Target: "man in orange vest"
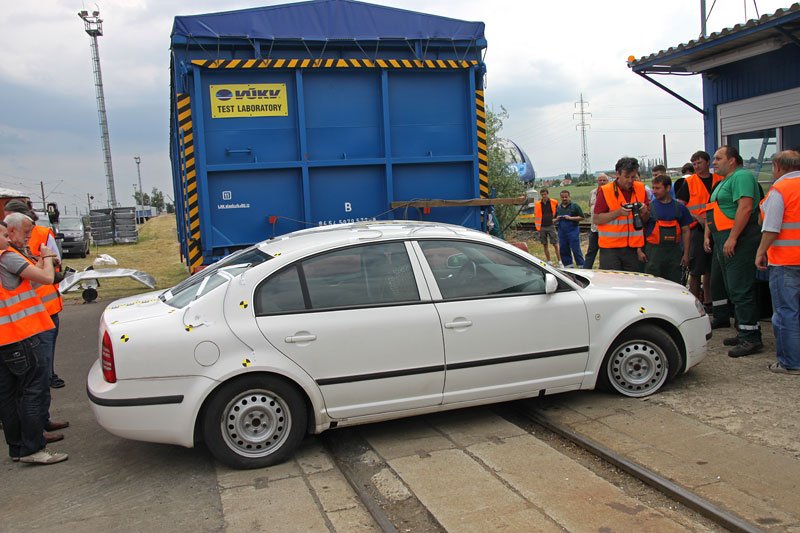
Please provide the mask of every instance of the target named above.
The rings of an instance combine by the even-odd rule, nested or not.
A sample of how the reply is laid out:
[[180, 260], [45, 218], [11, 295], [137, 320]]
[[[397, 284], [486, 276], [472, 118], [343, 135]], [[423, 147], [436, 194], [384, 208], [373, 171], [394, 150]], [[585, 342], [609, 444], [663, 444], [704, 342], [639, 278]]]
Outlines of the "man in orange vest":
[[598, 192], [594, 212], [594, 221], [598, 227], [598, 242], [600, 250], [600, 269], [606, 269], [639, 272], [645, 257], [643, 250], [645, 243], [642, 223], [647, 220], [649, 215], [649, 202], [644, 184], [636, 180], [640, 166], [635, 158], [623, 157], [615, 165], [616, 180], [601, 187]]
[[759, 243], [758, 204], [762, 196], [760, 187], [752, 172], [742, 167], [743, 161], [735, 147], [723, 146], [714, 153], [714, 165], [717, 171], [725, 177], [712, 192], [707, 207], [707, 221], [703, 246], [707, 252], [711, 252], [713, 242], [714, 263], [719, 264], [722, 287], [714, 279], [712, 286], [715, 317], [717, 313], [717, 303], [727, 297], [733, 306], [737, 325], [737, 336], [723, 339], [723, 344], [733, 347], [727, 352], [730, 357], [740, 357], [757, 353], [763, 349], [759, 320], [760, 316], [756, 300], [755, 281], [756, 272], [755, 257]]
[[[41, 343], [40, 352], [48, 361], [49, 369], [49, 383], [51, 388], [60, 388], [65, 386], [65, 382], [55, 373], [54, 368], [55, 347], [59, 330], [59, 313], [63, 308], [63, 302], [56, 283], [51, 287], [41, 287], [37, 289], [55, 325], [55, 329], [42, 334], [40, 338]], [[28, 243], [20, 249], [26, 255], [34, 260], [38, 259], [41, 246], [45, 245], [56, 254], [55, 262], [57, 270], [61, 260], [54, 234], [51, 228], [40, 225], [34, 225]], [[15, 212], [24, 214], [36, 222], [38, 218], [34, 211], [24, 202], [17, 200], [11, 200], [3, 207], [6, 212]], [[49, 430], [60, 429], [68, 426], [68, 423], [62, 423], [52, 422]], [[56, 277], [60, 277], [57, 272]]]
[[[702, 300], [708, 312], [711, 312], [712, 305], [711, 282], [711, 267], [712, 255], [704, 250], [704, 232], [706, 221], [705, 209], [714, 186], [724, 178], [720, 175], [710, 173], [710, 155], [706, 152], [701, 150], [694, 153], [690, 160], [694, 170], [693, 174], [686, 178], [682, 187], [676, 191], [676, 198], [687, 206], [694, 219], [691, 226], [690, 251], [690, 272], [689, 291], [700, 299], [702, 286]], [[730, 323], [729, 318], [722, 321], [716, 321], [712, 325], [716, 327], [727, 327]]]
[[[52, 251], [44, 247], [40, 264], [32, 265], [9, 247], [8, 232], [5, 221], [0, 227], [0, 417], [12, 460], [33, 464], [52, 464], [66, 460], [68, 454], [53, 452], [46, 449], [42, 408], [45, 391], [49, 391], [46, 366], [40, 363], [37, 334], [55, 327], [31, 283], [52, 284], [54, 273]], [[32, 223], [26, 216], [18, 213], [11, 213], [6, 217], [7, 223], [15, 227], [30, 230]]]
[[543, 246], [546, 261], [550, 264], [551, 258], [548, 246], [548, 242], [553, 246], [555, 253], [556, 261], [562, 266], [559, 260], [560, 256], [559, 242], [554, 223], [555, 215], [558, 206], [558, 202], [554, 199], [549, 198], [549, 190], [543, 187], [540, 191], [541, 199], [534, 205], [534, 222], [536, 230], [539, 231], [540, 242]]
[[[34, 283], [33, 287], [43, 304], [55, 327], [42, 332], [37, 335], [39, 342], [39, 353], [47, 369], [45, 397], [42, 410], [46, 432], [45, 436], [48, 443], [64, 439], [63, 434], [52, 432], [68, 427], [70, 422], [51, 420], [50, 415], [50, 407], [52, 399], [49, 388], [53, 386], [53, 361], [59, 322], [58, 313], [64, 308], [57, 284], [42, 284]], [[36, 215], [22, 202], [14, 200], [7, 203], [4, 209], [8, 212], [21, 214], [31, 221], [29, 224], [26, 220], [22, 227], [9, 226], [9, 248], [16, 252], [30, 264], [36, 265], [41, 255], [40, 250], [44, 249], [51, 250], [54, 265], [60, 261], [56, 248], [48, 247], [54, 245], [53, 233], [49, 228], [35, 225]], [[56, 281], [64, 277], [57, 271], [54, 275]]]
[[776, 373], [800, 375], [800, 153], [796, 151], [784, 151], [773, 156], [773, 176], [776, 180], [760, 206], [763, 214], [762, 235], [755, 261], [756, 267], [761, 270], [769, 269], [769, 284], [773, 308], [772, 322], [775, 339], [777, 361], [769, 365], [768, 369]]

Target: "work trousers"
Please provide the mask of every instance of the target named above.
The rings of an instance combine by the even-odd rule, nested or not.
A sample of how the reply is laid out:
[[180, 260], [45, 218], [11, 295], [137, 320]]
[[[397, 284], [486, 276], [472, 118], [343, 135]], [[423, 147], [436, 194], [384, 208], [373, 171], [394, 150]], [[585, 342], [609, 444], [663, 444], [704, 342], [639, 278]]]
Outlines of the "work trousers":
[[599, 255], [599, 268], [603, 270], [615, 270], [631, 272], [641, 272], [641, 263], [638, 259], [636, 248], [626, 247], [624, 248], [600, 248]]
[[44, 392], [43, 388], [47, 371], [46, 366], [40, 363], [38, 352], [38, 340], [35, 336], [20, 342], [0, 347], [0, 416], [10, 457], [23, 457], [35, 453], [44, 448], [46, 444], [43, 434], [44, 428], [41, 413]]
[[42, 407], [42, 414], [45, 426], [50, 422], [50, 411], [51, 400], [50, 381], [54, 373], [54, 357], [56, 340], [58, 335], [59, 327], [59, 317], [57, 313], [50, 316], [55, 325], [55, 328], [39, 333], [37, 336], [39, 340], [39, 352], [42, 364], [46, 370], [43, 377], [44, 381], [44, 395]]
[[562, 263], [567, 267], [572, 266], [573, 262], [579, 267], [583, 267], [584, 263], [584, 257], [580, 245], [580, 232], [577, 223], [573, 223], [566, 227], [560, 227], [567, 225], [563, 222], [558, 229], [560, 254]]
[[680, 284], [681, 281], [682, 271], [680, 263], [682, 255], [680, 244], [655, 244], [647, 243], [645, 249], [645, 253], [648, 259], [645, 265], [645, 273], [660, 277]]
[[[755, 264], [755, 256], [760, 240], [759, 227], [755, 224], [749, 223], [739, 236], [733, 258], [725, 257], [723, 249], [731, 230], [717, 231], [712, 231], [714, 260], [719, 264], [719, 271], [727, 298], [734, 309], [734, 314], [738, 324], [737, 333], [740, 341], [747, 341], [757, 343], [761, 343], [761, 333], [759, 323], [759, 311], [756, 299], [755, 284], [756, 269]], [[714, 276], [714, 266], [712, 262], [712, 294], [718, 294], [717, 280]], [[714, 295], [716, 317], [717, 315], [716, 304], [718, 296]]]
[[584, 262], [584, 268], [588, 269], [592, 269], [599, 249], [598, 240], [599, 242], [599, 235], [597, 231], [590, 231], [589, 235], [588, 246]]
[[769, 266], [769, 284], [772, 300], [773, 309], [772, 322], [776, 345], [776, 354], [778, 362], [782, 367], [790, 369], [800, 369], [800, 266]]

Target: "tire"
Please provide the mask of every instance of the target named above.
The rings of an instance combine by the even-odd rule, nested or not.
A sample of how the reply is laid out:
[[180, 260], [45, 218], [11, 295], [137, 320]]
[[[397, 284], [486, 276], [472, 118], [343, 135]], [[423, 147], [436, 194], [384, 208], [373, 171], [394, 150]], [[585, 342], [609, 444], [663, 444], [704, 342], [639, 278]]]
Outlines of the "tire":
[[87, 256], [88, 252], [88, 245], [84, 247], [83, 247], [79, 255], [80, 255], [81, 258], [85, 258]]
[[217, 460], [233, 468], [244, 469], [260, 468], [282, 462], [292, 454], [304, 437], [307, 417], [305, 402], [295, 387], [280, 379], [271, 376], [253, 375], [239, 378], [224, 385], [215, 393], [208, 404], [203, 417], [203, 435], [207, 446]]
[[623, 333], [616, 339], [604, 358], [599, 377], [600, 388], [630, 397], [644, 397], [655, 393], [662, 387], [680, 366], [680, 353], [673, 339], [662, 329], [656, 326], [642, 326], [633, 327]]

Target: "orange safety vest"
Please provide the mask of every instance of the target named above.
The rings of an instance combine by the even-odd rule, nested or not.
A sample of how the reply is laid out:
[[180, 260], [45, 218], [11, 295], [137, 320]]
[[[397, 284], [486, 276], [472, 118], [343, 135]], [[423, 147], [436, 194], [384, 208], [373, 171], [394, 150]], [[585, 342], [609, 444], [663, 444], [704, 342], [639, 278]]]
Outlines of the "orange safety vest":
[[[540, 200], [535, 203], [534, 210], [534, 222], [536, 230], [540, 229], [542, 221], [542, 201]], [[555, 218], [556, 208], [557, 210], [558, 202], [554, 199], [550, 198], [549, 200], [551, 207], [551, 211], [553, 215], [553, 218]]]
[[[45, 307], [49, 315], [54, 315], [60, 312], [63, 308], [63, 302], [57, 284], [48, 284], [42, 285], [31, 281], [31, 285]], [[31, 265], [36, 265], [36, 262], [10, 245], [8, 249], [17, 253], [26, 259]]]
[[[675, 213], [676, 219], [666, 221], [664, 220], [657, 219], [653, 230], [646, 238], [646, 242], [655, 245], [668, 245], [680, 243], [681, 235], [681, 227], [677, 218], [680, 212], [676, 205]], [[664, 236], [663, 241], [660, 232], [660, 228], [667, 228], [670, 227], [675, 227], [675, 236]], [[651, 212], [651, 217], [655, 216], [655, 211], [654, 208]]]
[[[605, 224], [598, 224], [598, 244], [600, 248], [624, 248], [628, 247], [639, 248], [643, 246], [645, 242], [643, 230], [634, 230], [632, 213], [626, 216], [620, 216]], [[623, 203], [627, 203], [615, 182], [611, 182], [601, 187], [598, 192], [603, 194], [610, 212], [620, 208]], [[645, 202], [647, 196], [644, 184], [638, 181], [634, 181], [631, 202]]]
[[[710, 195], [701, 178], [696, 173], [685, 179], [689, 190], [689, 200], [686, 206], [692, 215], [699, 216], [706, 210]], [[720, 181], [724, 179], [722, 175], [712, 174], [712, 189]], [[690, 225], [691, 229], [695, 227], [699, 224], [694, 219]]]
[[711, 202], [707, 204], [707, 211], [712, 211], [712, 218], [707, 221], [712, 223], [712, 230], [719, 231], [729, 230], [733, 228], [734, 224], [734, 219], [729, 218], [719, 207], [717, 202]]
[[[58, 288], [58, 283], [50, 285], [43, 285], [34, 284], [34, 287], [45, 305], [50, 315], [58, 314], [63, 308], [63, 301]], [[49, 235], [55, 239], [55, 235], [50, 228], [35, 225], [32, 230], [28, 243], [28, 247], [32, 255], [38, 258], [40, 254], [41, 245], [46, 245]], [[57, 272], [60, 269], [56, 268]]]
[[784, 200], [784, 210], [781, 228], [776, 239], [768, 249], [767, 254], [769, 264], [781, 266], [795, 266], [800, 265], [800, 178], [796, 177], [777, 181], [768, 192], [767, 197], [777, 188]]
[[[21, 282], [15, 290], [6, 290], [0, 282], [0, 346], [12, 344], [29, 338], [40, 333], [54, 328], [55, 326], [44, 306], [29, 280], [21, 279]], [[10, 249], [8, 250], [0, 250], [0, 254], [5, 253], [17, 253]]]

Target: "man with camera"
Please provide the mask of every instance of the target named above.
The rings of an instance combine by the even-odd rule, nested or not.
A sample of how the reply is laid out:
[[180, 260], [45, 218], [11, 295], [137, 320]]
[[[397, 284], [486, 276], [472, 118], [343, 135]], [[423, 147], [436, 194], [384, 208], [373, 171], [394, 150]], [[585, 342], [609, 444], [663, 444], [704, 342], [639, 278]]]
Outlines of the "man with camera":
[[[731, 357], [740, 357], [760, 352], [763, 348], [759, 319], [759, 312], [754, 287], [756, 272], [755, 259], [760, 240], [757, 205], [763, 195], [758, 183], [752, 172], [742, 167], [743, 162], [736, 147], [722, 146], [715, 152], [713, 160], [715, 169], [724, 178], [710, 195], [710, 201], [707, 205], [707, 222], [705, 230], [704, 245], [706, 252], [712, 252], [712, 238], [714, 262], [718, 263], [721, 275], [722, 288], [712, 271], [712, 297], [715, 303], [724, 300], [726, 292], [729, 300], [733, 305], [738, 327], [737, 336], [723, 339], [723, 344], [733, 347], [727, 354]], [[718, 306], [713, 310], [717, 314]]]
[[618, 270], [636, 272], [640, 271], [640, 262], [646, 259], [643, 249], [645, 242], [643, 230], [644, 222], [649, 216], [649, 202], [644, 184], [636, 179], [639, 169], [638, 159], [623, 156], [615, 165], [616, 180], [601, 187], [598, 192], [594, 212], [594, 220], [598, 227], [598, 242], [600, 250], [600, 269], [609, 270]]
[[646, 242], [645, 251], [646, 259], [645, 272], [677, 283], [681, 282], [682, 267], [688, 266], [690, 237], [689, 226], [693, 220], [688, 208], [671, 197], [671, 180], [669, 176], [663, 174], [654, 176], [652, 180], [652, 188], [656, 202], [651, 203], [651, 215], [645, 227], [645, 238]]

